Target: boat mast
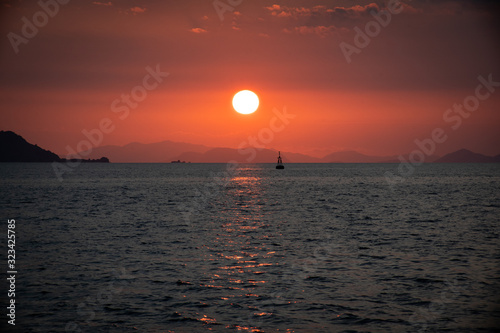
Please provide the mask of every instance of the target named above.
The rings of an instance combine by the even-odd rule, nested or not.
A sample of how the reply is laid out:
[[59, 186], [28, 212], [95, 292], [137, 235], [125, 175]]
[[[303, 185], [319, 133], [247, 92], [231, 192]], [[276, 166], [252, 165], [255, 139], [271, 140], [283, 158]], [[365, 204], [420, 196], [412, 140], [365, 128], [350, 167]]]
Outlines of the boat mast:
[[279, 151], [278, 164], [282, 164], [282, 160], [280, 154], [280, 153]]

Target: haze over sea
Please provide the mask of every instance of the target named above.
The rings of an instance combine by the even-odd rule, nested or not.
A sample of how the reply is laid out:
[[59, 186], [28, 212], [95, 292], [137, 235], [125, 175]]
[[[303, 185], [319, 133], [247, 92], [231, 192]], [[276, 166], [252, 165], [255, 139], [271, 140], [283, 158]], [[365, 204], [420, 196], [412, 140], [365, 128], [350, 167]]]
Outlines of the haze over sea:
[[[390, 187], [384, 177], [384, 172], [396, 170], [397, 164], [287, 164], [285, 170], [276, 170], [273, 164], [240, 165], [237, 173], [225, 184], [218, 184], [212, 176], [227, 169], [225, 164], [82, 164], [66, 175], [63, 182], [56, 180], [51, 164], [27, 163], [2, 163], [1, 168], [2, 218], [16, 220], [16, 258], [18, 269], [16, 289], [16, 329], [21, 332], [208, 332], [494, 332], [500, 316], [499, 250], [500, 164], [424, 164], [401, 184]], [[199, 203], [201, 193], [209, 193], [209, 200], [187, 218], [185, 212]], [[7, 238], [5, 224], [1, 231], [3, 245]], [[5, 314], [0, 327], [7, 328]], [[4, 278], [1, 290], [8, 290]]]

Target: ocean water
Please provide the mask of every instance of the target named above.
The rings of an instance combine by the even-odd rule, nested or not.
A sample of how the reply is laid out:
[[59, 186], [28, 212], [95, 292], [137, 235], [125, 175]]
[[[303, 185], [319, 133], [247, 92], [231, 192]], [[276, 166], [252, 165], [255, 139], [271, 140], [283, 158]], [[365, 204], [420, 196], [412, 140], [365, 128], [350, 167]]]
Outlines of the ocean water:
[[224, 174], [226, 164], [82, 164], [66, 175], [63, 182], [57, 180], [50, 164], [3, 164], [1, 169], [2, 256], [6, 273], [7, 219], [16, 219], [16, 326], [6, 325], [7, 283], [2, 279], [2, 332], [407, 332], [493, 332], [499, 329], [500, 307], [499, 241], [500, 227], [500, 164], [470, 164], [422, 165], [400, 185], [388, 186], [383, 172], [397, 170], [397, 164], [287, 164], [285, 170], [275, 170], [272, 164], [241, 165], [233, 172]]

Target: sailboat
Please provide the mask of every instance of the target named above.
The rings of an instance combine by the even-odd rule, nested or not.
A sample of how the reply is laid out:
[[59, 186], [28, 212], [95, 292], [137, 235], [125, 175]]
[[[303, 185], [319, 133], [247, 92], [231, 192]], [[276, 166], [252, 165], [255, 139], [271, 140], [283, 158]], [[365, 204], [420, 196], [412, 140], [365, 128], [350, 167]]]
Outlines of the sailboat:
[[279, 154], [277, 163], [276, 168], [277, 169], [284, 169], [284, 167], [281, 156], [280, 155], [280, 151]]

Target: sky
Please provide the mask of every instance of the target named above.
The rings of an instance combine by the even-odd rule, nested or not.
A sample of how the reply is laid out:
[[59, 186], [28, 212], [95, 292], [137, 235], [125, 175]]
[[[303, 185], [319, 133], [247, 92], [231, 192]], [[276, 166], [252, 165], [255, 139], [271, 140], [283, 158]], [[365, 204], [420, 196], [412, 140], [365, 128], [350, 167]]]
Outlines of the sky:
[[[436, 143], [436, 153], [441, 155], [463, 148], [489, 155], [500, 154], [500, 27], [498, 22], [499, 6], [495, 1], [409, 1], [307, 0], [274, 1], [254, 0], [179, 1], [139, 0], [110, 1], [46, 0], [38, 1], [0, 0], [0, 27], [0, 130], [13, 130], [31, 142], [64, 156], [70, 148], [77, 150], [90, 133], [94, 133], [94, 145], [123, 145], [133, 142], [150, 143], [168, 140], [218, 147], [238, 148], [255, 138], [259, 146], [321, 157], [331, 152], [352, 150], [371, 155], [394, 155], [419, 149], [415, 141], [433, 140], [432, 132], [440, 128], [447, 138]], [[260, 98], [259, 110], [249, 116], [236, 113], [231, 104], [233, 95], [244, 88], [254, 91]], [[462, 103], [469, 103], [466, 110], [458, 111]], [[276, 121], [277, 113], [290, 115]]]

